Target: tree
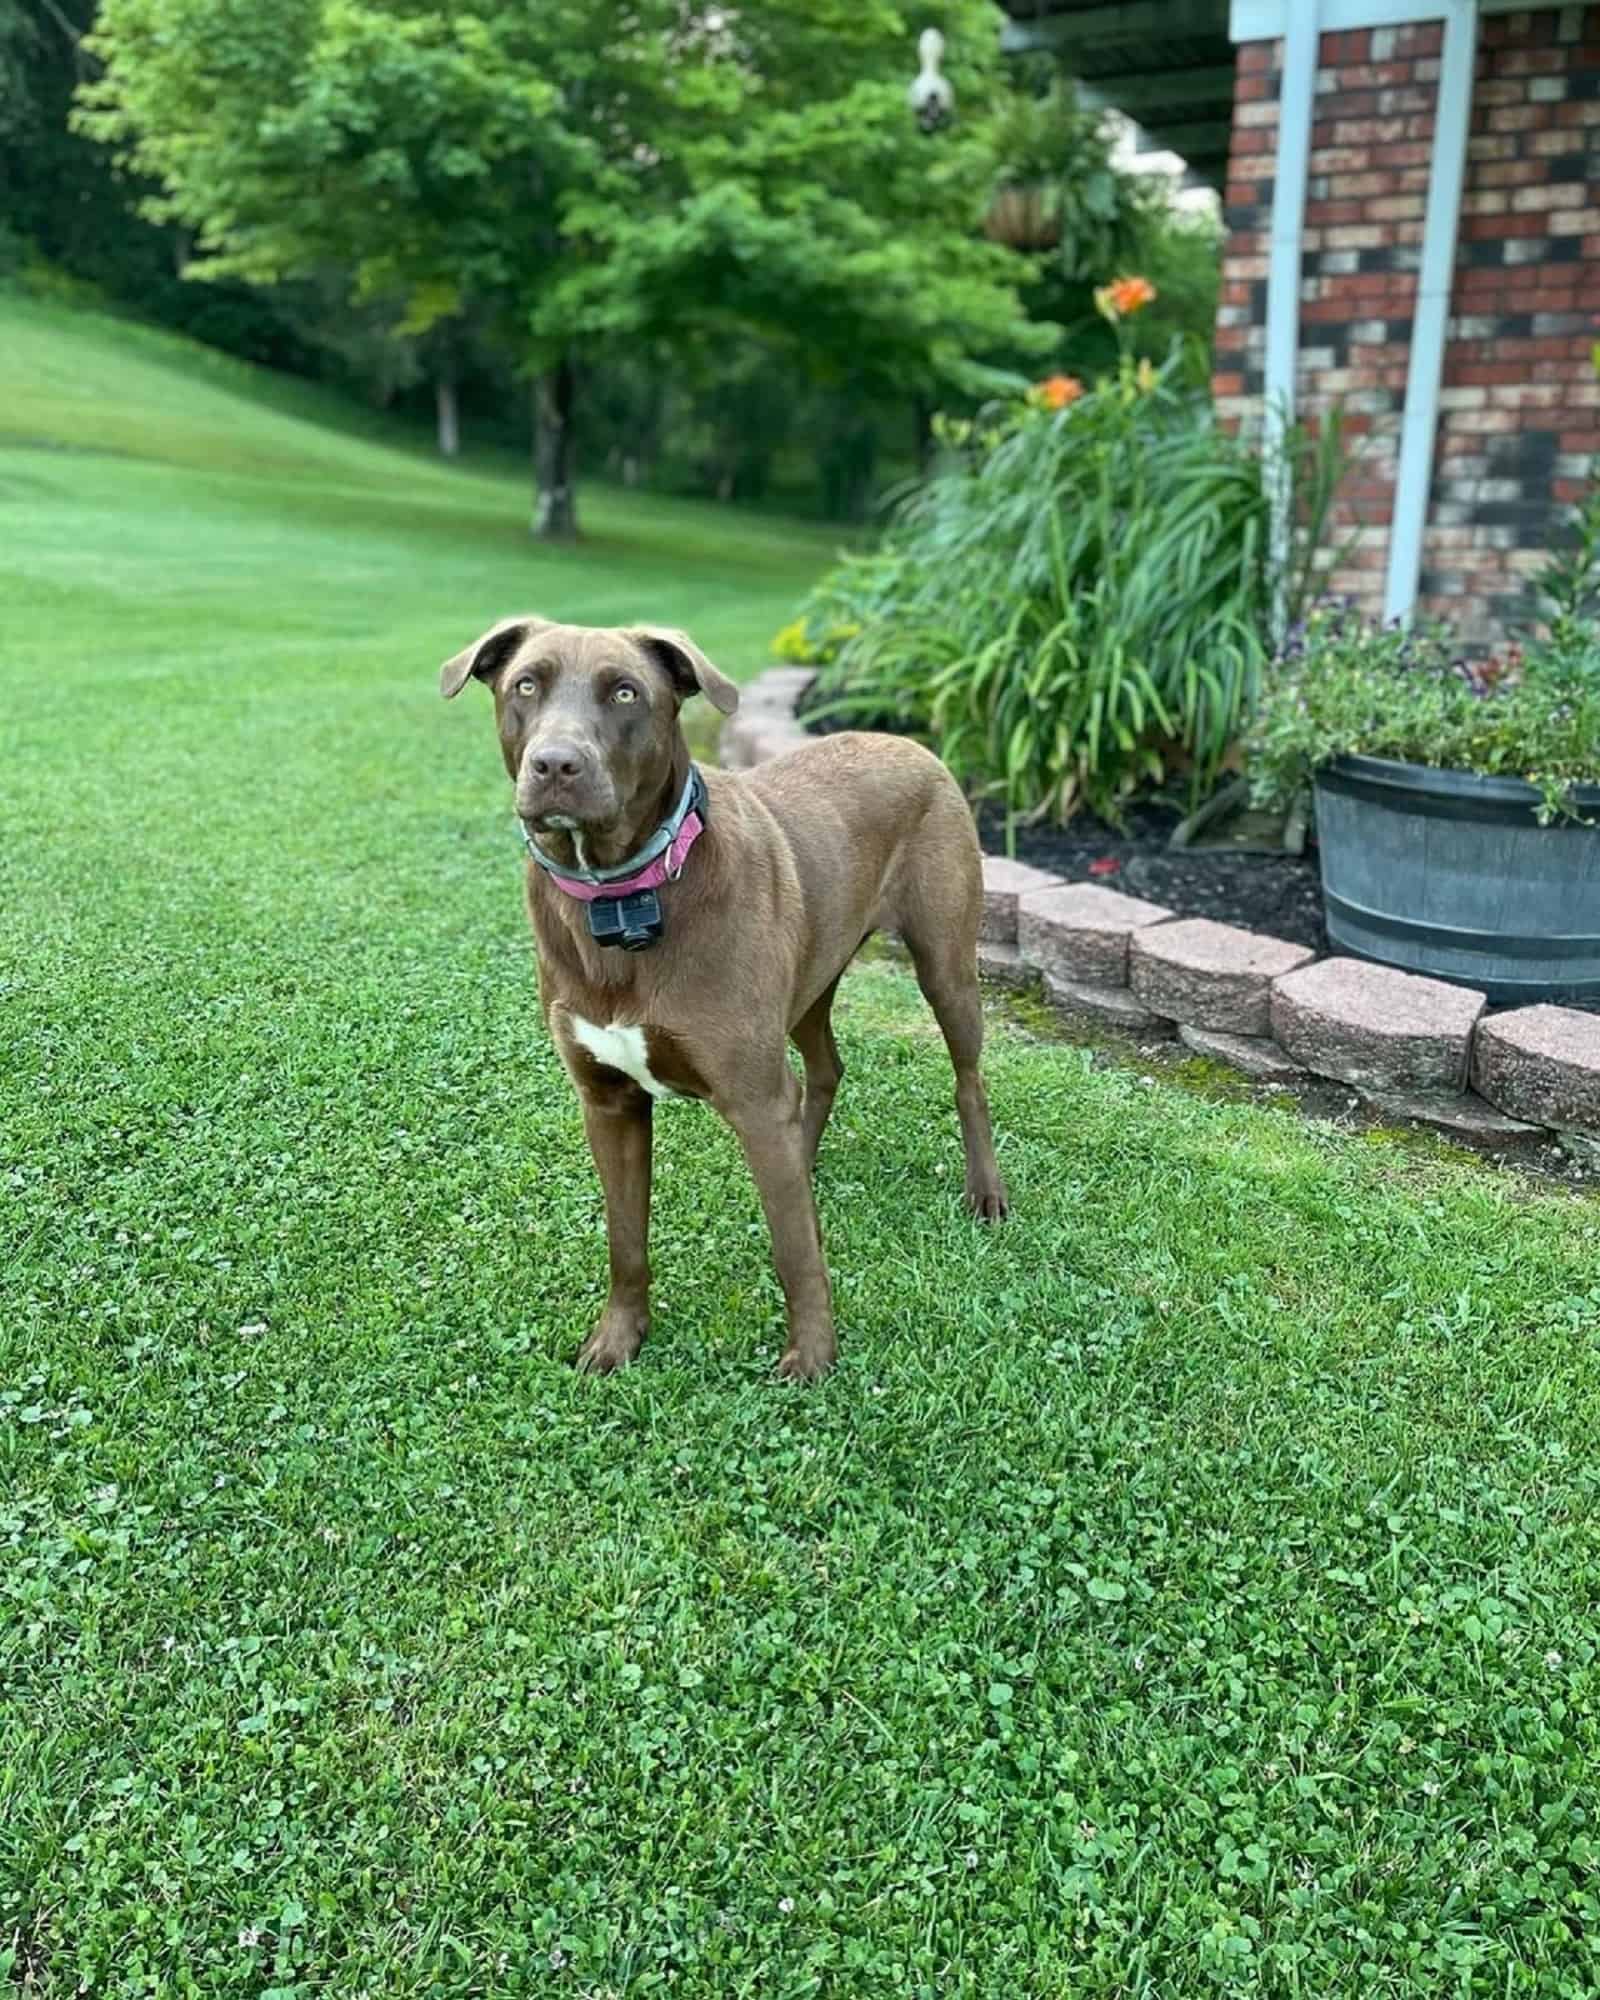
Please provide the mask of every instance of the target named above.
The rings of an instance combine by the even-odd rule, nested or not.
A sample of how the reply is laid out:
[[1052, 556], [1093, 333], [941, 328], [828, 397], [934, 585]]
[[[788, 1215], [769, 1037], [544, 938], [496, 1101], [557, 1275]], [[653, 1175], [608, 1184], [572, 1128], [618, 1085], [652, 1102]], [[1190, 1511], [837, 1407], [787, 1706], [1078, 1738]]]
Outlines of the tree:
[[135, 211], [153, 189], [119, 171], [102, 147], [68, 128], [75, 91], [95, 69], [82, 41], [94, 15], [94, 0], [0, 0], [0, 264], [42, 262], [147, 318], [259, 363], [317, 373], [322, 356], [304, 329], [291, 325], [287, 293], [265, 294], [234, 282], [190, 284], [180, 276], [181, 232], [152, 223]]
[[823, 372], [856, 370], [907, 395], [950, 380], [970, 382], [985, 352], [1035, 345], [1013, 286], [1026, 267], [976, 230], [993, 175], [992, 113], [1003, 92], [990, 0], [941, 0], [931, 10], [945, 31], [961, 114], [954, 129], [925, 141], [905, 107], [914, 36], [906, 16], [884, 0], [754, 0], [736, 9], [686, 0], [466, 0], [448, 10], [406, 0], [105, 0], [91, 46], [105, 70], [82, 94], [84, 126], [161, 184], [151, 211], [193, 229], [198, 271], [265, 281], [332, 268], [348, 271], [357, 297], [381, 303], [402, 333], [419, 336], [468, 318], [534, 382], [538, 532], [574, 533], [575, 437], [584, 371], [609, 345], [759, 335]]
[[35, 26], [19, 0], [0, 0], [0, 138], [13, 136], [26, 131], [34, 120], [34, 104], [29, 85], [29, 68], [39, 40]]

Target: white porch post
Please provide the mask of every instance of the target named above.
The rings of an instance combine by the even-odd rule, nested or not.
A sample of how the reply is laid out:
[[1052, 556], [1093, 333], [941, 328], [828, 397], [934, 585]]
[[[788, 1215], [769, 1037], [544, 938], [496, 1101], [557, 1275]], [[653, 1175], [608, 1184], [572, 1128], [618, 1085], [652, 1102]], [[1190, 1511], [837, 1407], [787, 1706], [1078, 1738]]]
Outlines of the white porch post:
[[1423, 240], [1414, 315], [1390, 535], [1384, 618], [1409, 620], [1415, 610], [1432, 480], [1435, 443], [1465, 166], [1477, 40], [1478, 0], [1453, 0], [1446, 17]]
[[1299, 333], [1303, 229], [1319, 41], [1318, 0], [1303, 0], [1289, 10], [1284, 27], [1284, 55], [1280, 86], [1279, 126], [1270, 233], [1264, 385], [1264, 431], [1270, 487], [1273, 570], [1280, 581], [1275, 619], [1281, 628], [1284, 612], [1282, 589], [1292, 544], [1292, 477], [1286, 451], [1287, 436], [1294, 419]]
[[[1230, 0], [1230, 35], [1234, 43], [1284, 37], [1285, 50], [1268, 279], [1265, 433], [1269, 446], [1280, 444], [1293, 417], [1299, 326], [1300, 254], [1318, 33], [1400, 26], [1443, 18], [1445, 29], [1429, 181], [1386, 572], [1385, 617], [1407, 620], [1414, 612], [1420, 581], [1463, 184], [1480, 14], [1510, 12], [1527, 0]], [[1291, 543], [1291, 498], [1280, 456], [1274, 467], [1272, 546], [1280, 567]]]

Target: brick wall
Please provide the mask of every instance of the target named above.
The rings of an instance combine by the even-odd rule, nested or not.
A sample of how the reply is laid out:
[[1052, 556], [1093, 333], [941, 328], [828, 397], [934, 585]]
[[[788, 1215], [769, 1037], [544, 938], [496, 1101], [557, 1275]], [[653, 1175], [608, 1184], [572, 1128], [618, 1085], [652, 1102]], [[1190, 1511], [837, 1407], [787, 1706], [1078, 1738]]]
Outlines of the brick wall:
[[[1525, 580], [1582, 490], [1600, 441], [1600, 392], [1589, 356], [1600, 325], [1600, 6], [1566, 6], [1486, 17], [1482, 24], [1422, 586], [1425, 608], [1448, 615], [1472, 642], [1487, 643], [1526, 615]], [[1381, 607], [1439, 75], [1442, 27], [1434, 23], [1321, 37], [1303, 247], [1298, 410], [1308, 419], [1339, 400], [1362, 454], [1344, 492], [1333, 539], [1343, 552], [1330, 586], [1376, 613]], [[1224, 415], [1246, 421], [1260, 410], [1281, 43], [1265, 42], [1240, 47], [1214, 387]]]

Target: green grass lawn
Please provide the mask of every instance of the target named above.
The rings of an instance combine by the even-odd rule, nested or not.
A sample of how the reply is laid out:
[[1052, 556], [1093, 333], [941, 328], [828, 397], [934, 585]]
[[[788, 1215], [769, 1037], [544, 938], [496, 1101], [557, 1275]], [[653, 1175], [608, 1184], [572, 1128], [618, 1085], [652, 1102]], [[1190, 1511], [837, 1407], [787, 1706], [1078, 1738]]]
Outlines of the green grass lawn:
[[727, 670], [741, 677], [767, 662], [766, 643], [832, 554], [841, 530], [590, 486], [579, 495], [586, 540], [577, 550], [542, 550], [529, 539], [530, 482], [502, 459], [451, 468], [420, 447], [407, 430], [318, 391], [150, 329], [0, 295], [0, 590], [0, 632], [9, 669], [70, 652], [75, 675], [110, 669], [140, 646], [152, 656], [138, 683], [165, 708], [177, 679], [204, 658], [220, 668], [270, 645], [273, 681], [293, 670], [360, 691], [375, 673], [403, 691], [430, 692], [425, 668], [508, 610], [529, 609], [576, 622], [611, 623], [644, 617], [687, 625]]
[[602, 1294], [600, 1208], [571, 1098], [538, 1029], [514, 844], [484, 703], [437, 701], [436, 661], [502, 609], [681, 620], [743, 671], [823, 554], [818, 536], [690, 507], [591, 496], [592, 544], [559, 556], [526, 545], [519, 488], [495, 471], [447, 472], [315, 404], [126, 329], [0, 306], [0, 415], [21, 446], [0, 463], [0, 640], [6, 684], [0, 856], [0, 1989], [52, 1996], [813, 1996], [1590, 1995], [1599, 1989], [1600, 1206], [1462, 1161], [1337, 1134], [1268, 1108], [1209, 1102], [996, 1023], [990, 1089], [1016, 1219], [987, 1235], [966, 1224], [946, 1062], [905, 973], [874, 963], [848, 981], [839, 1015], [849, 1070], [818, 1178], [844, 1340], [839, 1373], [811, 1394], [772, 1384], [781, 1317], [756, 1201], [725, 1132], [690, 1105], [658, 1118], [657, 1331], [636, 1370], [596, 1383], [566, 1365]]

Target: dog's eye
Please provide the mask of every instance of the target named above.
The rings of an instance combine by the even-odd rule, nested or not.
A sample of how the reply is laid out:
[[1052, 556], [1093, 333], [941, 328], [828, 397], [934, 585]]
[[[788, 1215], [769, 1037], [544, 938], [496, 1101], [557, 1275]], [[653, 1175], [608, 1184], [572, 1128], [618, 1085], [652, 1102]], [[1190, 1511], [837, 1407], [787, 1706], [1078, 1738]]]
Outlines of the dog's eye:
[[536, 683], [531, 677], [524, 677], [516, 683], [515, 692], [519, 697], [530, 698], [537, 692]]
[[637, 690], [631, 685], [624, 683], [616, 687], [613, 692], [611, 698], [615, 702], [621, 704], [631, 703], [637, 700]]

